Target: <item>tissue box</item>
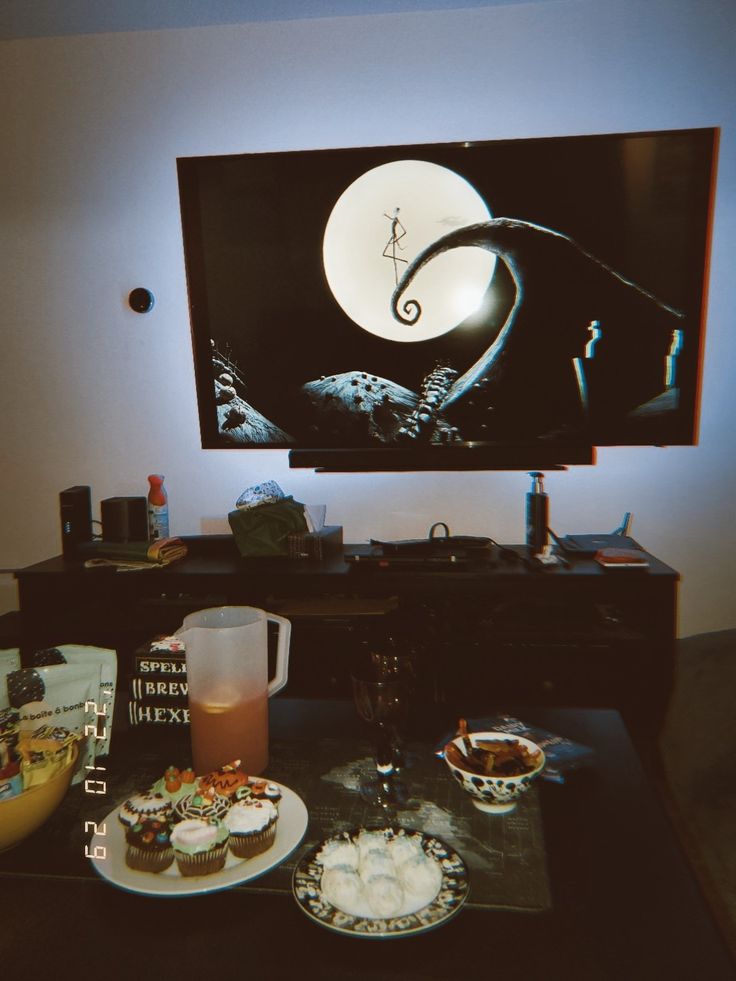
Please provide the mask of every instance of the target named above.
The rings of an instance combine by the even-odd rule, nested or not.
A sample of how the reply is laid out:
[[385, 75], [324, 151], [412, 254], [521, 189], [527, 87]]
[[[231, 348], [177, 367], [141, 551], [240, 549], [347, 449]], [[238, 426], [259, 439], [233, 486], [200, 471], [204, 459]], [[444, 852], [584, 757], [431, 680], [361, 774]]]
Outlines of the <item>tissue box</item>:
[[327, 525], [317, 532], [291, 533], [287, 536], [288, 556], [293, 559], [299, 559], [320, 560], [329, 556], [342, 554], [343, 538], [343, 526], [331, 526]]

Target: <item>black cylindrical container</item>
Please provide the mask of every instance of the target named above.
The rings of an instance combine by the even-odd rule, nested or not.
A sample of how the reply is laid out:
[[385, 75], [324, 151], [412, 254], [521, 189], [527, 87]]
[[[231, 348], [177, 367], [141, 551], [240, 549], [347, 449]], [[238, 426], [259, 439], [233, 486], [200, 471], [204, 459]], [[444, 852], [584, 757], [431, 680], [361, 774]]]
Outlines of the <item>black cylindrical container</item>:
[[531, 472], [532, 482], [531, 490], [526, 497], [526, 543], [530, 554], [535, 555], [542, 552], [548, 541], [548, 497], [543, 488], [543, 474], [538, 472]]

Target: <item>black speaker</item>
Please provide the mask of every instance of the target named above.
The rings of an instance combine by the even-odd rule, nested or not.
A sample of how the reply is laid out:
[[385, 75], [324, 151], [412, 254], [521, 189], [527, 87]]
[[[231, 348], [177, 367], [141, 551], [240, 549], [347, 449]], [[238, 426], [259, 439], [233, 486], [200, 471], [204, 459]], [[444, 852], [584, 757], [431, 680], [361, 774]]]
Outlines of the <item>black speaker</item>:
[[80, 543], [91, 541], [92, 537], [91, 490], [89, 486], [82, 485], [71, 487], [59, 493], [60, 509], [62, 548], [64, 558], [73, 558], [76, 553], [76, 548]]
[[115, 542], [135, 542], [148, 541], [149, 537], [148, 526], [147, 501], [146, 497], [113, 497], [101, 501], [102, 541]]

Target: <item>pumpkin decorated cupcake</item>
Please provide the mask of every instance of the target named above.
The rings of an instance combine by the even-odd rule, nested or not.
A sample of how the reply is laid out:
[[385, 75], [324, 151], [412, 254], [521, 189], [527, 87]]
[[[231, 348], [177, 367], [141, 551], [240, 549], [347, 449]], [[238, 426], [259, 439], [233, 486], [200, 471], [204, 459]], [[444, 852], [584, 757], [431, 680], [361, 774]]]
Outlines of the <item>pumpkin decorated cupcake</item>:
[[139, 871], [158, 873], [168, 868], [174, 862], [174, 852], [170, 840], [171, 825], [168, 820], [160, 820], [156, 818], [145, 818], [127, 827], [125, 835], [127, 847], [125, 858], [126, 863], [129, 867]]
[[196, 818], [182, 820], [171, 832], [171, 842], [178, 869], [181, 875], [187, 877], [211, 874], [219, 871], [224, 867], [227, 856], [229, 832], [221, 822], [215, 823]]
[[231, 852], [238, 858], [251, 858], [266, 851], [272, 846], [275, 839], [278, 811], [275, 805], [266, 799], [261, 800], [249, 798], [233, 804], [223, 820], [230, 835], [229, 847]]
[[205, 775], [199, 778], [199, 789], [203, 791], [213, 790], [217, 794], [232, 799], [238, 789], [248, 785], [248, 776], [240, 768], [240, 759], [235, 761]]
[[162, 776], [151, 788], [151, 793], [157, 793], [174, 803], [186, 796], [193, 794], [196, 788], [196, 778], [194, 772], [190, 769], [181, 770], [171, 765]]

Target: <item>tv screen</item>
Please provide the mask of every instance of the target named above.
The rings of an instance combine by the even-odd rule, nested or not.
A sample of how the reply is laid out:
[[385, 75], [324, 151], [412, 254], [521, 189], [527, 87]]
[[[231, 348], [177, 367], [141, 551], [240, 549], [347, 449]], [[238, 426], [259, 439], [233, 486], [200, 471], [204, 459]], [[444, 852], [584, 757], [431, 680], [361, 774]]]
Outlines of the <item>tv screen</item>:
[[206, 448], [289, 448], [296, 465], [319, 465], [322, 458], [368, 470], [393, 460], [392, 469], [516, 466], [524, 469], [573, 461], [583, 448], [604, 445], [693, 444], [696, 439], [710, 212], [717, 130], [685, 130], [497, 141], [278, 152], [179, 158], [177, 162], [202, 445]]

